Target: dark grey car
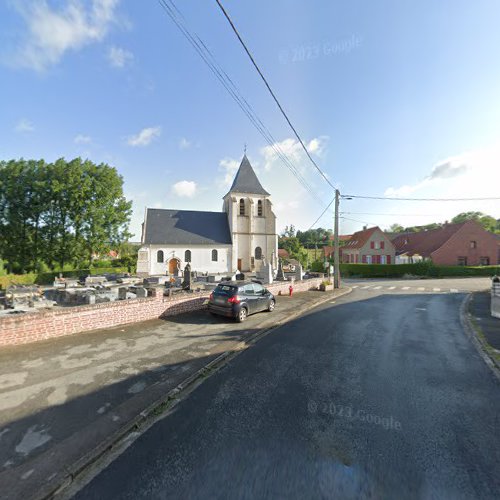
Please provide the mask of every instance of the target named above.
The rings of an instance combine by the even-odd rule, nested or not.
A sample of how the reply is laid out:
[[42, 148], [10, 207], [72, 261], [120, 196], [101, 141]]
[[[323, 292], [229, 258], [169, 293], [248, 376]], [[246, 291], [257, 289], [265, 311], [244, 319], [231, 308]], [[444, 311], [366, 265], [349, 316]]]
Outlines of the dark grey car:
[[211, 313], [233, 318], [240, 322], [244, 321], [249, 314], [265, 311], [273, 311], [275, 307], [275, 296], [260, 284], [248, 281], [238, 282], [227, 281], [219, 284], [210, 295], [208, 305], [208, 309]]

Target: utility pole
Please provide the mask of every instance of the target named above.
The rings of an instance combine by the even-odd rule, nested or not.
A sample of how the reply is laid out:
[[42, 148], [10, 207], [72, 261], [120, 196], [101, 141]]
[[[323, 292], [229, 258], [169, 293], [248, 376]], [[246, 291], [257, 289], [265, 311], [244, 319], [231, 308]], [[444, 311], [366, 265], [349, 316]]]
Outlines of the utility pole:
[[339, 254], [339, 205], [340, 193], [337, 188], [335, 191], [335, 200], [334, 239], [334, 288], [340, 288], [340, 277]]

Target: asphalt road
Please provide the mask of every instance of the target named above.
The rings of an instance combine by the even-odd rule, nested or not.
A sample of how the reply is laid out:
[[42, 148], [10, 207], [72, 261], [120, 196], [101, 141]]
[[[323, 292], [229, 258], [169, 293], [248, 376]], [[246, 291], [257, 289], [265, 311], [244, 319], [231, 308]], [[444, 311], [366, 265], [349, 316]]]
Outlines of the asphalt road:
[[167, 417], [155, 424], [77, 494], [79, 499], [204, 498], [498, 498], [500, 490], [500, 385], [466, 336], [459, 322], [459, 309], [464, 294], [389, 294], [376, 290], [355, 290], [352, 294], [324, 306], [268, 335], [202, 384]]

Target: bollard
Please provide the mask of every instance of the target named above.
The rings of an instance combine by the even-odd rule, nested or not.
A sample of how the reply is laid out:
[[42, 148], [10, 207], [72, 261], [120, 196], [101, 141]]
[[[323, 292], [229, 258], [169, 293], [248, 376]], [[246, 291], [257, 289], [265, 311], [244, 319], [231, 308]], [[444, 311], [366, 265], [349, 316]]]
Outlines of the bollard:
[[293, 294], [293, 287], [291, 284], [289, 287], [289, 296], [291, 297]]

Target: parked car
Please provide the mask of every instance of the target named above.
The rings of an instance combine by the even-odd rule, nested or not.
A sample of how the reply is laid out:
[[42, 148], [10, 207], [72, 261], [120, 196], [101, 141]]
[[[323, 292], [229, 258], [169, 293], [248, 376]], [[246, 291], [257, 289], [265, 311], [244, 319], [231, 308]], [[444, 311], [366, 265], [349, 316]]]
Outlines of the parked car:
[[218, 284], [211, 294], [208, 303], [208, 310], [213, 314], [234, 318], [239, 322], [243, 322], [249, 314], [265, 311], [273, 312], [276, 303], [274, 295], [260, 284], [249, 281], [238, 282], [226, 281]]

